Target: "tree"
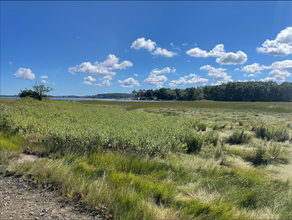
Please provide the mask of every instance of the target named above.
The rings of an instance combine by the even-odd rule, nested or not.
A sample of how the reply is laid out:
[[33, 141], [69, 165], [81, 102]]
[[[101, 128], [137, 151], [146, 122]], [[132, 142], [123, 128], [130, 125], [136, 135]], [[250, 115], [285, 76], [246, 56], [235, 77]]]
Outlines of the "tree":
[[37, 81], [34, 86], [33, 85], [34, 90], [37, 94], [38, 95], [37, 99], [41, 101], [44, 98], [49, 98], [49, 96], [44, 93], [47, 93], [53, 90], [53, 88], [47, 87], [46, 87], [42, 84], [38, 85]]
[[36, 92], [30, 89], [28, 90], [26, 87], [25, 90], [21, 90], [19, 94], [19, 96], [20, 98], [29, 97], [36, 99], [37, 99], [38, 96]]
[[35, 83], [35, 85], [33, 87], [34, 91], [30, 89], [28, 91], [27, 87], [25, 90], [21, 90], [19, 94], [19, 96], [20, 98], [29, 97], [40, 100], [40, 101], [44, 98], [49, 98], [49, 96], [45, 94], [53, 90], [53, 88], [47, 87], [46, 87], [42, 84]]

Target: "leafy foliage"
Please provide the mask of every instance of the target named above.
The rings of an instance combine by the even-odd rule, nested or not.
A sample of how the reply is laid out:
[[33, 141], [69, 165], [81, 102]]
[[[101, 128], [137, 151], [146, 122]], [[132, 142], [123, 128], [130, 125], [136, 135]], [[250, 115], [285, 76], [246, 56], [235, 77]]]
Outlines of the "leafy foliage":
[[39, 85], [36, 83], [33, 87], [34, 91], [30, 89], [28, 91], [27, 87], [25, 90], [21, 90], [19, 94], [19, 96], [20, 98], [29, 97], [40, 100], [40, 101], [44, 98], [49, 98], [49, 96], [45, 94], [53, 90], [53, 89], [49, 87], [45, 87], [43, 84]]

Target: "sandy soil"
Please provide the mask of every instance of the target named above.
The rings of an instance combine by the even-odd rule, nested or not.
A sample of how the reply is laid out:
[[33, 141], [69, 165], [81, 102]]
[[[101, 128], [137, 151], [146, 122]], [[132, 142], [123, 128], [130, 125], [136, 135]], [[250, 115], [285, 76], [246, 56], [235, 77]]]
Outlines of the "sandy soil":
[[[6, 173], [6, 175], [0, 174], [0, 219], [35, 219], [33, 220], [42, 219], [106, 219], [107, 216], [100, 210], [93, 210], [81, 202], [70, 200], [61, 196], [62, 195], [61, 191], [51, 186], [41, 186], [36, 184], [31, 180], [27, 180], [22, 177], [12, 176]], [[36, 156], [22, 154], [17, 158], [14, 159], [20, 163], [27, 160], [32, 161], [38, 159]]]

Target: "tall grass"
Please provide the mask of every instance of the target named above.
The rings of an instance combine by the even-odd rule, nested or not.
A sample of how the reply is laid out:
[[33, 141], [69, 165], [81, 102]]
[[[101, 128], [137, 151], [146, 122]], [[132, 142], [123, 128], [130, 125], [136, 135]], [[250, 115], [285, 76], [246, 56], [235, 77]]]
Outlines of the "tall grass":
[[272, 140], [270, 139], [277, 141], [282, 142], [286, 140], [289, 140], [289, 131], [288, 127], [284, 125], [280, 126], [273, 125], [259, 124], [260, 125], [255, 125], [252, 129], [256, 131], [256, 136], [262, 138], [262, 139], [267, 138], [267, 140]]
[[227, 138], [226, 137], [226, 142], [232, 144], [237, 144], [248, 143], [250, 141], [251, 137], [251, 136], [244, 132], [244, 130], [240, 131], [241, 130], [236, 130], [234, 133]]

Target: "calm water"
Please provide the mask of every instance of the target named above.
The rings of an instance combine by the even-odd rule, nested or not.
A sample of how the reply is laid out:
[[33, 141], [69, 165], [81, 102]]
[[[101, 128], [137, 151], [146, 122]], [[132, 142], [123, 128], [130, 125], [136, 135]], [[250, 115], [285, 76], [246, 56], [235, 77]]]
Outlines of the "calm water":
[[[88, 100], [92, 100], [109, 101], [114, 101], [131, 102], [177, 102], [175, 101], [162, 101], [146, 100], [130, 100], [114, 99], [100, 99], [94, 98], [96, 99], [90, 98], [51, 98], [51, 100], [70, 100], [77, 101]], [[11, 99], [21, 99], [18, 97], [1, 97], [0, 95], [0, 98]]]

